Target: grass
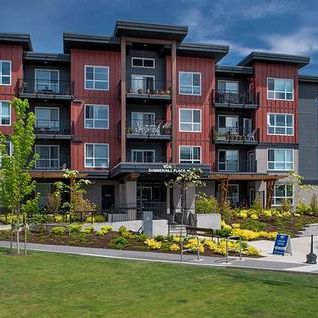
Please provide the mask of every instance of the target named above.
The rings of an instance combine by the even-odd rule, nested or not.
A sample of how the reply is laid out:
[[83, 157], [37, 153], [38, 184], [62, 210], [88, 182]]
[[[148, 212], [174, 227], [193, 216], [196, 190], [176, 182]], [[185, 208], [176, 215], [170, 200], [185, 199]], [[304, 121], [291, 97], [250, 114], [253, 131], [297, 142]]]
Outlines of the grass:
[[144, 317], [270, 317], [317, 317], [318, 307], [317, 297], [318, 291], [318, 276], [271, 272], [201, 267], [115, 260], [90, 257], [34, 252], [26, 257], [7, 256], [5, 249], [0, 249], [0, 317]]

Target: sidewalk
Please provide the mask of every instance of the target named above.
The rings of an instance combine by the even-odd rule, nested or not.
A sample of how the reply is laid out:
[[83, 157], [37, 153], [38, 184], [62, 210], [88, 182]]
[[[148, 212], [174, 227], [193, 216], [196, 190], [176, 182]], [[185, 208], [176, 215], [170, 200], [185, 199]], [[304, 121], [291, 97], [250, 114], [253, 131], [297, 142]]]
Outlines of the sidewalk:
[[[80, 255], [85, 256], [91, 256], [108, 258], [130, 260], [168, 263], [183, 264], [203, 266], [224, 267], [222, 268], [230, 267], [267, 270], [296, 272], [313, 273], [318, 273], [318, 265], [308, 265], [304, 263], [290, 262], [285, 262], [281, 255], [276, 257], [281, 259], [280, 261], [263, 258], [251, 258], [245, 257], [241, 260], [233, 257], [229, 258], [229, 262], [227, 264], [224, 257], [213, 257], [201, 256], [200, 260], [196, 260], [196, 255], [185, 255], [182, 263], [180, 259], [180, 255], [174, 254], [151, 252], [129, 251], [95, 248], [79, 247], [67, 246], [51, 245], [28, 243], [28, 250]], [[0, 241], [0, 247], [9, 247], [9, 242]]]

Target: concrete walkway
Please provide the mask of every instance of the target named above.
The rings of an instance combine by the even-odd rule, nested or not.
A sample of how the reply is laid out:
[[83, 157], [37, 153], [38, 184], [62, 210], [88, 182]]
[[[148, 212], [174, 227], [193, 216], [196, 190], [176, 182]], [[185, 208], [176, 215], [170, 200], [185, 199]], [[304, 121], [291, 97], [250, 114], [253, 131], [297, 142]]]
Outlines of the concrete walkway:
[[[180, 255], [174, 254], [151, 252], [129, 251], [95, 248], [65, 246], [38, 244], [28, 243], [28, 250], [72, 254], [86, 256], [91, 256], [118, 259], [141, 261], [183, 264], [204, 266], [245, 268], [252, 269], [258, 269], [280, 271], [288, 271], [310, 273], [318, 273], [318, 265], [308, 265], [304, 263], [286, 261], [282, 256], [275, 256], [281, 261], [277, 261], [274, 256], [273, 259], [261, 258], [251, 258], [245, 257], [241, 260], [232, 256], [227, 264], [224, 257], [210, 257], [202, 256], [197, 261], [195, 255], [185, 255], [182, 263], [180, 259]], [[9, 242], [0, 241], [0, 247], [9, 247]]]

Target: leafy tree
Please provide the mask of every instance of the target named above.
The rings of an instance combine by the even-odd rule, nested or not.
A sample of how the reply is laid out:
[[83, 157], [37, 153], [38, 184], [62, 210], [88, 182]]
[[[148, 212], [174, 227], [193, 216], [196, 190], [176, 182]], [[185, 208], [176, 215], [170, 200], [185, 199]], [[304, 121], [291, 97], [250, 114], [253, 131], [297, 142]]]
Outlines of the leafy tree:
[[196, 198], [195, 205], [196, 213], [204, 213], [202, 214], [209, 213], [218, 213], [219, 211], [219, 205], [217, 199], [213, 196], [208, 196], [208, 195], [204, 193], [200, 193]]
[[[2, 206], [11, 211], [16, 217], [16, 227], [17, 233], [16, 237], [17, 243], [17, 253], [20, 254], [19, 235], [20, 223], [23, 218], [22, 213], [26, 204], [30, 205], [35, 192], [35, 182], [30, 175], [30, 171], [35, 163], [36, 157], [33, 153], [33, 147], [35, 140], [34, 126], [35, 122], [35, 115], [29, 111], [29, 105], [28, 101], [14, 98], [11, 104], [16, 116], [13, 126], [12, 134], [10, 138], [12, 152], [11, 156], [8, 152], [7, 147], [8, 138], [0, 132], [0, 154], [1, 158], [0, 181], [0, 201]], [[11, 250], [12, 248], [12, 238], [11, 240]]]

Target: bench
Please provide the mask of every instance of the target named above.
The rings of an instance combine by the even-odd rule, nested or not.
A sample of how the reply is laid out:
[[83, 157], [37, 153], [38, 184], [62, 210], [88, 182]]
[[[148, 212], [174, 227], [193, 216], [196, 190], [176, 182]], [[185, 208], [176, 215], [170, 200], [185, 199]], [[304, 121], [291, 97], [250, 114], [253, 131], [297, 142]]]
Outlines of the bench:
[[198, 236], [209, 237], [214, 238], [214, 237], [218, 239], [220, 238], [219, 236], [215, 234], [214, 230], [209, 228], [202, 228], [196, 227], [186, 226], [186, 234], [190, 236]]

